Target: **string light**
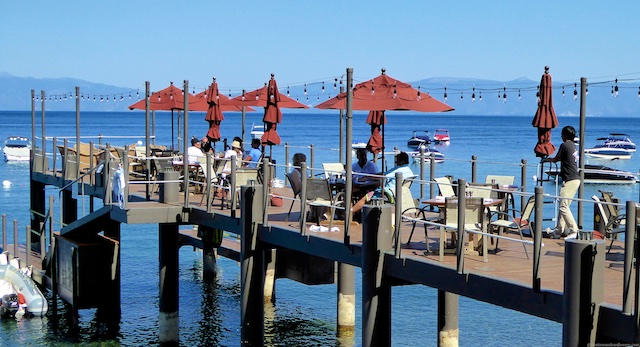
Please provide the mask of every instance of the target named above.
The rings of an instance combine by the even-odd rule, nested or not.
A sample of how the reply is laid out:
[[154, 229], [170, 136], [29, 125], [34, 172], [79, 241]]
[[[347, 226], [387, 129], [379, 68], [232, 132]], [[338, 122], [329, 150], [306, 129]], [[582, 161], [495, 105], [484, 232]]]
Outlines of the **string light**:
[[463, 92], [461, 92], [460, 99], [461, 103], [462, 102], [464, 101]]
[[505, 103], [507, 99], [506, 88], [506, 86], [503, 86], [503, 103]]
[[321, 91], [323, 95], [325, 92], [325, 90], [324, 81], [322, 82], [322, 86]]
[[574, 92], [573, 101], [576, 101], [577, 99], [577, 94], [578, 96], [577, 89], [577, 83], [574, 83]]
[[482, 92], [480, 90], [479, 95], [479, 101], [482, 102], [483, 100], [482, 96]]
[[615, 89], [614, 87], [615, 93], [615, 97], [619, 96], [618, 95], [618, 87], [617, 82], [618, 84], [618, 80], [616, 77], [615, 82]]
[[421, 92], [420, 87], [421, 89], [420, 85], [418, 85], [417, 98], [417, 100], [421, 100]]
[[447, 99], [447, 88], [445, 84], [444, 89], [444, 100], [446, 103]]
[[472, 102], [475, 102], [476, 97], [475, 92], [475, 85], [472, 89]]
[[563, 85], [562, 87], [562, 96], [564, 99], [565, 95], [565, 90]]

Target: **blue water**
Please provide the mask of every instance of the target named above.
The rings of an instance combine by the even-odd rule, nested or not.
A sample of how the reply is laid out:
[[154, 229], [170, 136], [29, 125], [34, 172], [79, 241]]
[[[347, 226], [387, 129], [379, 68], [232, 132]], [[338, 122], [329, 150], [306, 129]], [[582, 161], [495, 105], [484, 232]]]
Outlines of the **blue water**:
[[[97, 318], [95, 310], [80, 310], [80, 329], [72, 331], [60, 308], [60, 320], [56, 325], [52, 317], [0, 321], [0, 346], [37, 345], [82, 346], [153, 346], [158, 344], [158, 234], [156, 225], [122, 225], [121, 261], [122, 271], [122, 315], [120, 323], [110, 328]], [[537, 160], [532, 150], [536, 141], [536, 130], [530, 125], [531, 117], [430, 115], [397, 112], [389, 114], [385, 132], [386, 148], [406, 149], [406, 142], [414, 130], [448, 128], [452, 138], [451, 145], [437, 147], [448, 156], [445, 163], [436, 165], [437, 176], [449, 174], [471, 180], [470, 158], [475, 154], [480, 162], [477, 175], [479, 180], [489, 173], [520, 176], [519, 160], [528, 160], [528, 179], [535, 174]], [[183, 246], [180, 253], [180, 344], [186, 346], [238, 346], [240, 339], [240, 268], [236, 262], [222, 258], [218, 260], [219, 274], [214, 283], [203, 283], [201, 252]], [[268, 313], [265, 320], [266, 342], [268, 346], [361, 346], [361, 305], [357, 307], [356, 333], [350, 338], [336, 338], [336, 285], [310, 287], [287, 280], [278, 280], [277, 285], [277, 303], [264, 309]], [[460, 302], [460, 345], [465, 346], [549, 346], [561, 344], [562, 325], [461, 297]], [[393, 287], [392, 338], [394, 346], [437, 346], [437, 291], [421, 286]], [[283, 123], [277, 127], [283, 141], [295, 147], [289, 154], [299, 151], [309, 154], [308, 146], [314, 143], [316, 167], [323, 161], [338, 161], [339, 118], [337, 113], [290, 113], [284, 112]], [[10, 230], [14, 219], [18, 221], [21, 238], [29, 221], [29, 193], [28, 164], [0, 163], [0, 181], [12, 181], [10, 188], [0, 188], [0, 213], [7, 215]], [[144, 113], [132, 112], [119, 113], [82, 113], [81, 135], [132, 136], [128, 138], [109, 138], [113, 145], [130, 144], [144, 139]], [[588, 117], [586, 129], [586, 146], [593, 146], [596, 138], [617, 131], [628, 132], [634, 140], [640, 139], [640, 122], [629, 118]], [[1, 112], [0, 140], [12, 135], [31, 136], [31, 117], [29, 112]], [[48, 112], [46, 116], [46, 135], [75, 137], [75, 112]], [[611, 190], [623, 200], [638, 200], [637, 186], [587, 186], [585, 196], [589, 197], [600, 189]], [[171, 113], [160, 113], [156, 116], [158, 144], [171, 144]], [[241, 114], [228, 113], [221, 127], [222, 135], [230, 140], [241, 133]], [[189, 113], [189, 134], [202, 137], [208, 128], [203, 113]], [[367, 141], [369, 131], [365, 114], [354, 114], [354, 141]], [[610, 163], [615, 167], [637, 172], [640, 166], [636, 155], [630, 160]], [[284, 146], [273, 146], [273, 156], [279, 164], [284, 163]], [[580, 126], [578, 117], [559, 117], [560, 127], [567, 125]], [[247, 130], [253, 122], [261, 123], [260, 113], [247, 114]], [[553, 131], [553, 142], [559, 147], [559, 128]], [[357, 269], [356, 294], [360, 299], [360, 274]], [[36, 136], [41, 136], [40, 115], [38, 111]], [[278, 167], [277, 176], [284, 178], [284, 167]], [[545, 183], [545, 191], [554, 189], [552, 183]], [[49, 189], [48, 194], [58, 197], [56, 189]], [[535, 183], [529, 180], [529, 192]], [[14, 242], [10, 231], [8, 242]]]

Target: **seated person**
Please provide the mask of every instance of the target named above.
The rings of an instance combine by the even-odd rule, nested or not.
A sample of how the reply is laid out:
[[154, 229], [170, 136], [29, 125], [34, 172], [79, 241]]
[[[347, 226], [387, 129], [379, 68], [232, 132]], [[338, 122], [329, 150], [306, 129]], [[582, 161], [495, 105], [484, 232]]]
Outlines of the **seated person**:
[[352, 207], [351, 212], [354, 213], [360, 211], [364, 205], [366, 203], [370, 201], [374, 198], [381, 198], [385, 195], [393, 197], [395, 193], [396, 185], [396, 180], [395, 175], [398, 171], [402, 173], [403, 178], [414, 176], [413, 172], [409, 167], [409, 158], [407, 152], [400, 152], [396, 157], [396, 166], [385, 173], [384, 193], [379, 188], [366, 194]]
[[380, 173], [375, 163], [368, 160], [367, 155], [367, 150], [363, 148], [359, 148], [356, 153], [358, 161], [352, 165], [353, 178], [354, 184], [367, 184], [376, 182], [374, 178], [362, 175], [358, 175], [357, 173], [371, 174], [375, 174]]
[[[224, 159], [228, 159], [224, 164], [223, 170], [221, 171], [222, 185], [228, 187], [229, 183], [227, 177], [227, 176], [231, 174], [232, 169], [231, 165], [238, 167], [242, 164], [242, 152], [240, 142], [236, 141], [233, 141], [230, 149], [227, 150], [224, 154]], [[217, 196], [225, 197], [223, 188], [219, 188], [217, 191]], [[234, 155], [236, 158], [235, 162], [231, 159]]]
[[305, 154], [301, 153], [294, 153], [292, 160], [292, 164], [294, 167], [289, 176], [292, 185], [295, 191], [298, 192], [301, 190], [302, 180], [302, 175], [300, 166], [302, 162], [306, 162], [306, 158]]
[[201, 145], [200, 141], [196, 138], [195, 137], [191, 139], [191, 144], [192, 144], [187, 150], [188, 162], [191, 163], [197, 163], [198, 161], [198, 157], [204, 156], [204, 155], [201, 149]]
[[212, 142], [207, 136], [206, 136], [201, 139], [201, 149], [203, 153], [213, 153]]
[[260, 139], [253, 139], [251, 143], [251, 147], [252, 147], [247, 156], [244, 157], [244, 161], [247, 162], [247, 168], [256, 168], [260, 159], [262, 155], [262, 151], [259, 149], [260, 145], [261, 144]]

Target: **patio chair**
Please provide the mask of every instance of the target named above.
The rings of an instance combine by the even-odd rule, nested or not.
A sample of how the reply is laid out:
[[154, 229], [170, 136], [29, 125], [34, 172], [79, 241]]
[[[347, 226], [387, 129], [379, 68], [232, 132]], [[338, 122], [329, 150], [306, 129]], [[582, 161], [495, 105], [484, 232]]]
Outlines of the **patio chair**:
[[332, 227], [336, 206], [340, 205], [344, 205], [343, 193], [339, 193], [334, 196], [332, 194], [330, 185], [328, 179], [308, 178], [306, 182], [306, 201], [311, 207], [316, 209], [315, 218], [316, 225], [320, 225], [321, 209], [323, 207], [330, 209], [329, 222], [330, 223], [329, 228]]
[[615, 219], [620, 219], [619, 226], [623, 226], [626, 224], [626, 220], [625, 216], [621, 211], [620, 207], [617, 204], [619, 203], [618, 199], [615, 199], [612, 192], [603, 191], [598, 189], [602, 196], [602, 201], [605, 202], [604, 206], [610, 220]]
[[290, 214], [291, 214], [292, 208], [296, 200], [296, 198], [299, 198], [300, 192], [300, 190], [296, 188], [294, 184], [292, 182], [291, 173], [286, 173], [286, 178], [288, 182], [288, 184], [291, 188], [293, 193], [293, 199], [291, 202], [290, 208], [287, 214], [286, 222], [287, 221], [288, 222]]
[[[418, 199], [414, 199], [410, 190], [410, 186], [413, 181], [409, 180], [404, 180], [402, 188], [402, 215], [405, 216], [409, 215], [408, 217], [425, 221], [438, 221], [440, 218], [439, 214], [429, 211], [425, 207], [421, 206]], [[427, 252], [431, 252], [429, 243], [428, 230], [427, 224], [423, 224], [425, 237], [426, 248]], [[417, 220], [412, 221], [412, 227], [407, 243], [409, 246], [413, 234], [417, 224]]]
[[444, 198], [451, 197], [455, 197], [456, 195], [454, 191], [453, 186], [450, 180], [446, 177], [437, 177], [439, 178], [434, 178], [434, 180], [437, 184], [439, 191], [439, 195], [446, 197]]
[[605, 238], [612, 239], [607, 253], [610, 253], [613, 243], [617, 237], [618, 234], [625, 232], [625, 227], [622, 222], [626, 217], [621, 215], [615, 216], [609, 216], [606, 211], [604, 205], [600, 199], [595, 195], [593, 195], [592, 198], [595, 202], [596, 212], [595, 218], [600, 216], [602, 224], [604, 225], [604, 234]]
[[[461, 234], [461, 240], [456, 240], [455, 233], [452, 236], [452, 243], [460, 242], [464, 242], [467, 231], [474, 231], [481, 232], [485, 230], [485, 218], [483, 198], [475, 197], [470, 198], [466, 198], [465, 211], [465, 220], [462, 233]], [[458, 229], [458, 219], [459, 201], [457, 197], [450, 197], [445, 199], [444, 224], [448, 227]], [[440, 228], [439, 252], [441, 261], [443, 261], [444, 251], [446, 240], [446, 232], [444, 228]], [[486, 249], [486, 237], [482, 237], [483, 249]], [[464, 248], [461, 249], [464, 253]], [[487, 255], [484, 251], [483, 254]]]
[[332, 177], [333, 176], [343, 176], [345, 173], [345, 169], [343, 164], [341, 163], [322, 163], [322, 164], [324, 171], [325, 178], [328, 179]]
[[[497, 230], [498, 235], [502, 236], [504, 231], [517, 231], [522, 241], [523, 239], [523, 230], [529, 229], [529, 234], [532, 235], [532, 231], [534, 227], [531, 217], [535, 204], [534, 196], [531, 196], [521, 211], [510, 209], [491, 211], [489, 218], [489, 226], [492, 230]], [[500, 239], [496, 239], [496, 245], [494, 250], [497, 254], [499, 250], [498, 245]], [[528, 260], [529, 259], [528, 252], [525, 244], [523, 242], [523, 247]], [[514, 218], [513, 215], [519, 216]]]

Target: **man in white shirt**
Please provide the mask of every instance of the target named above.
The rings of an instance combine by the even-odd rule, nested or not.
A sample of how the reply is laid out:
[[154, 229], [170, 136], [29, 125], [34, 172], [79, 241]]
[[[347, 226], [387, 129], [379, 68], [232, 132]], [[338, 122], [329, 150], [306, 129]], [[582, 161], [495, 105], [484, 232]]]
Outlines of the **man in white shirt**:
[[368, 160], [367, 155], [367, 150], [363, 148], [359, 148], [356, 153], [358, 161], [352, 165], [352, 172], [354, 173], [353, 180], [355, 184], [365, 184], [370, 183], [375, 180], [371, 177], [364, 175], [358, 175], [358, 173], [371, 174], [375, 174], [380, 173], [375, 163]]
[[188, 147], [187, 151], [188, 161], [190, 163], [197, 163], [198, 161], [198, 157], [200, 157], [204, 156], [204, 155], [201, 149], [201, 145], [200, 141], [196, 138], [192, 138], [191, 141], [192, 146]]

